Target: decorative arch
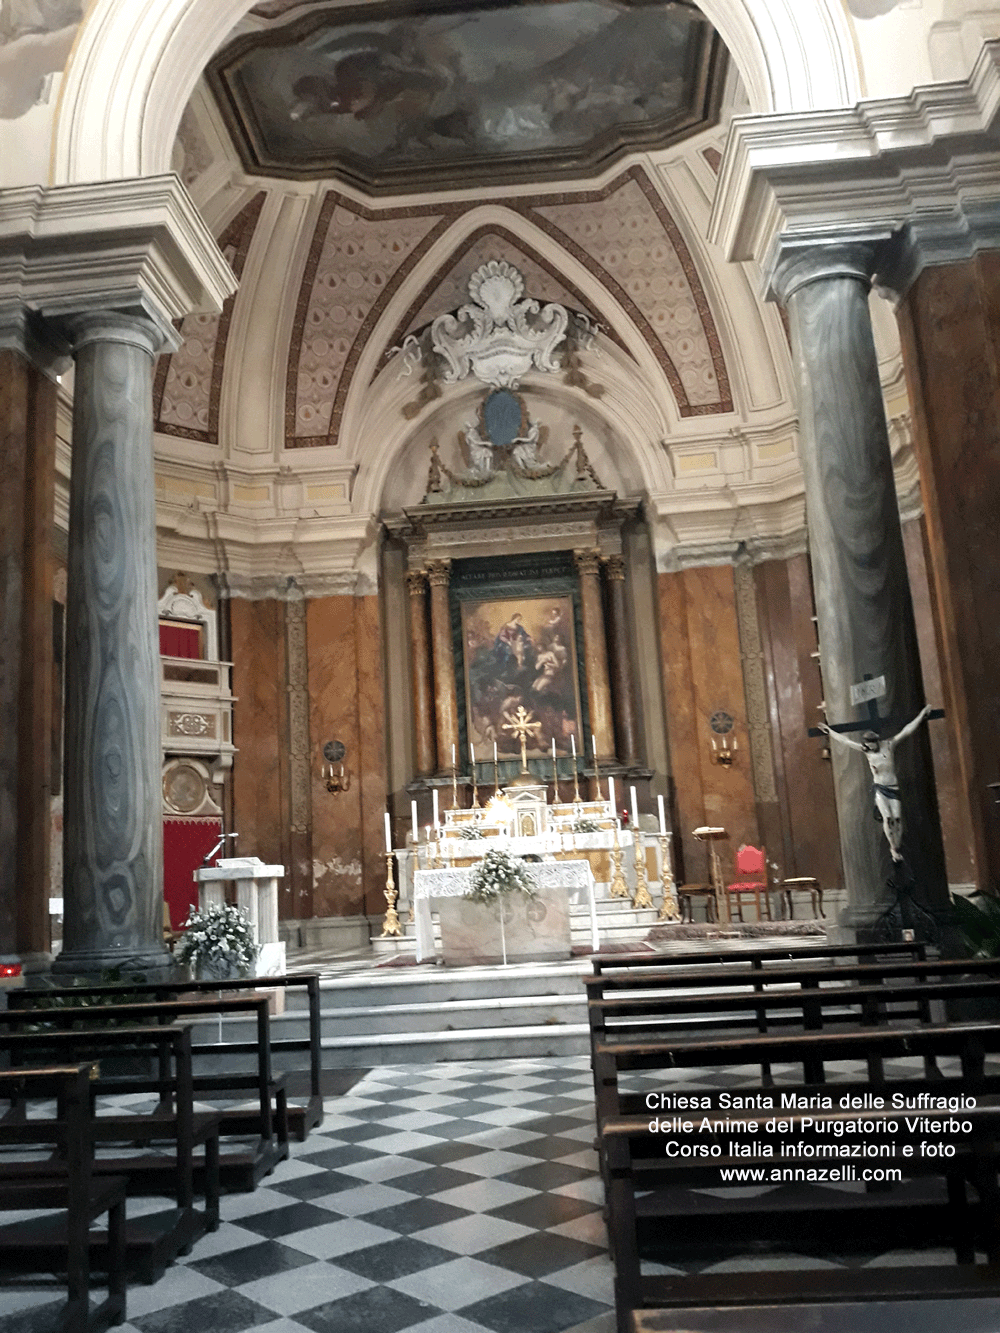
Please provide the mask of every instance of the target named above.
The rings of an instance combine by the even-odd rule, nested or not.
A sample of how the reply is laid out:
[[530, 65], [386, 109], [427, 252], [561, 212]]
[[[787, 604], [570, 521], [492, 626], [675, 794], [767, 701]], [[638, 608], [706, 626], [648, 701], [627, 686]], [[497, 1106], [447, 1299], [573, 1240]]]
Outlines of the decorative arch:
[[[54, 184], [62, 184], [150, 175], [168, 171], [179, 119], [204, 67], [237, 22], [252, 8], [253, 0], [94, 0], [84, 21], [64, 77], [54, 136]], [[740, 70], [754, 112], [761, 114], [852, 105], [861, 95], [862, 81], [851, 25], [840, 0], [701, 0], [701, 9], [718, 30]]]

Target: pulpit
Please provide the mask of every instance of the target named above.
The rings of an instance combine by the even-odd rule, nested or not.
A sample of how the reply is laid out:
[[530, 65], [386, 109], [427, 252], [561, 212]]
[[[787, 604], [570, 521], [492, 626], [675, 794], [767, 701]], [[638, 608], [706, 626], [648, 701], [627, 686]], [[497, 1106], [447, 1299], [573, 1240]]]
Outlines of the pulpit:
[[259, 946], [258, 962], [256, 972], [258, 976], [276, 976], [285, 974], [285, 943], [278, 938], [278, 881], [285, 873], [284, 865], [267, 865], [256, 857], [220, 858], [215, 866], [200, 868], [193, 876], [199, 887], [199, 908], [203, 911], [212, 906], [221, 906], [225, 900], [225, 883], [235, 883], [237, 905], [248, 917]]

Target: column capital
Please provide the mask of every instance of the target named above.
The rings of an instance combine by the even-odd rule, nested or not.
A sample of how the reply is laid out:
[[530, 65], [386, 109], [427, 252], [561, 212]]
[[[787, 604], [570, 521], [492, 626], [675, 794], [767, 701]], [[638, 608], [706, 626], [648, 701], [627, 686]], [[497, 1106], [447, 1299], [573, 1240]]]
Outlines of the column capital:
[[0, 197], [0, 309], [19, 306], [49, 321], [55, 337], [66, 336], [66, 321], [82, 314], [116, 314], [154, 325], [165, 342], [173, 336], [171, 323], [193, 311], [219, 311], [238, 284], [215, 240], [180, 180], [174, 174], [50, 187], [31, 186], [4, 191]]
[[50, 317], [48, 322], [57, 330], [71, 348], [74, 355], [90, 344], [114, 342], [121, 343], [138, 348], [154, 358], [162, 351], [175, 351], [181, 342], [173, 326], [151, 311], [147, 313], [139, 309], [104, 308], [99, 306]]
[[599, 574], [600, 568], [601, 554], [599, 548], [578, 548], [573, 550], [573, 555], [580, 577], [586, 576], [595, 577]]
[[[923, 263], [953, 263], [984, 247], [1000, 248], [1000, 218], [996, 203], [996, 148], [1000, 122], [1000, 41], [986, 42], [967, 80], [918, 86], [907, 96], [865, 100], [851, 107], [734, 119], [720, 171], [708, 236], [731, 261], [756, 260], [762, 274], [762, 295], [778, 296], [773, 280], [790, 247], [884, 242], [911, 230], [924, 241], [911, 255]], [[891, 252], [885, 259], [892, 289], [913, 280], [921, 270], [913, 264], [894, 266]]]
[[799, 242], [781, 245], [771, 276], [771, 291], [783, 305], [801, 288], [812, 283], [839, 278], [854, 279], [869, 289], [877, 266], [877, 245], [872, 239]]
[[405, 571], [405, 579], [410, 597], [423, 596], [426, 591], [428, 576], [424, 569], [413, 569]]
[[447, 558], [427, 560], [426, 574], [431, 587], [448, 587], [450, 579], [451, 560]]
[[606, 576], [609, 581], [619, 581], [624, 582], [625, 578], [625, 561], [623, 556], [619, 554], [611, 554], [604, 557], [604, 564]]

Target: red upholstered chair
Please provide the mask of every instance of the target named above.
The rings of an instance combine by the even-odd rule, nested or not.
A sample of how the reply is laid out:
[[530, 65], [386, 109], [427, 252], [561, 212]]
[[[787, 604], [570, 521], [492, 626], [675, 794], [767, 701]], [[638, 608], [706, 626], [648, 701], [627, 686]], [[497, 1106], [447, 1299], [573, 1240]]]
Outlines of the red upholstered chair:
[[731, 909], [735, 905], [739, 920], [743, 922], [743, 895], [752, 892], [755, 896], [758, 922], [764, 920], [764, 912], [768, 920], [772, 919], [769, 895], [766, 849], [741, 844], [736, 856], [736, 872], [739, 878], [727, 886]]

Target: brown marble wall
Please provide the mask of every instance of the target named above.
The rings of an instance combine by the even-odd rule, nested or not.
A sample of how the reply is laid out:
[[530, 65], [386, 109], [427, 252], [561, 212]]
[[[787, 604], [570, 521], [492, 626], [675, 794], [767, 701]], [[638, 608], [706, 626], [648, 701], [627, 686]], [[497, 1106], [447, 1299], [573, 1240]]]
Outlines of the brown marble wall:
[[[233, 739], [238, 751], [234, 759], [232, 782], [235, 830], [239, 833], [237, 848], [239, 855], [255, 855], [269, 863], [288, 864], [289, 841], [288, 790], [283, 754], [287, 749], [287, 701], [284, 638], [284, 604], [276, 600], [249, 601], [233, 597], [230, 603], [230, 625], [234, 696]], [[278, 910], [282, 918], [296, 915], [290, 877], [285, 875]]]
[[842, 879], [839, 835], [830, 762], [822, 759], [823, 741], [807, 736], [808, 728], [821, 720], [822, 681], [818, 664], [812, 655], [817, 647], [808, 561], [804, 554], [787, 560], [762, 563], [754, 569], [765, 666], [780, 827], [767, 830], [769, 856], [780, 864], [785, 877], [815, 876], [825, 888], [838, 886]]
[[[951, 717], [929, 723], [929, 732], [949, 884], [966, 884], [974, 879], [974, 865], [967, 803], [960, 798], [959, 783], [960, 779]], [[927, 557], [925, 523], [920, 519], [903, 524], [903, 534], [918, 638], [925, 695], [928, 702], [936, 707], [944, 705], [944, 689], [941, 666], [940, 637], [935, 602], [931, 594]]]
[[913, 412], [914, 442], [920, 466], [927, 527], [927, 544], [942, 651], [945, 706], [958, 769], [957, 801], [968, 811], [968, 853], [979, 887], [1000, 890], [1000, 818], [987, 784], [1000, 780], [997, 740], [1000, 733], [1000, 605], [1000, 544], [997, 540], [997, 517], [1000, 512], [1000, 255], [991, 251], [963, 264], [926, 268], [898, 310], [905, 366]]
[[344, 596], [310, 600], [307, 604], [311, 741], [318, 756], [327, 740], [339, 740], [346, 746], [345, 767], [353, 774], [350, 790], [336, 795], [328, 793], [319, 776], [319, 759], [313, 767], [312, 810], [312, 842], [314, 869], [313, 912], [316, 917], [354, 915], [385, 910], [382, 895], [386, 875], [383, 818], [386, 807], [386, 772], [380, 618], [377, 597], [359, 598]]
[[[691, 837], [692, 829], [704, 824], [725, 827], [731, 836], [722, 846], [723, 872], [729, 877], [735, 852], [741, 843], [758, 843], [760, 835], [751, 774], [742, 668], [732, 566], [692, 569], [658, 576], [660, 628], [671, 767], [675, 791], [675, 817], [684, 879], [701, 880], [707, 876], [706, 850]], [[736, 760], [728, 769], [711, 761], [709, 717], [720, 709], [732, 714], [736, 723], [733, 735], [740, 744]]]
[[0, 349], [0, 469], [4, 478], [0, 491], [0, 955], [28, 955], [47, 951], [53, 747], [53, 610], [52, 500], [54, 481], [56, 386], [15, 351]]

